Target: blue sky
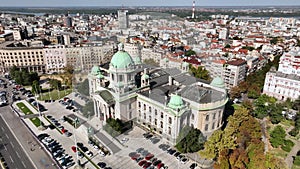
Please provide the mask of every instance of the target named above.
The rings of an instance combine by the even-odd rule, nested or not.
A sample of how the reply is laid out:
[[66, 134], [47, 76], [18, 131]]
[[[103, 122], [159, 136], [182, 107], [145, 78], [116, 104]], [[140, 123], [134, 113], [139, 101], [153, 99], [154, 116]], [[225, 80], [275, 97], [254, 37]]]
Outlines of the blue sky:
[[[63, 6], [122, 6], [122, 4], [125, 6], [190, 6], [193, 0], [0, 0], [2, 6], [58, 6], [56, 7]], [[300, 5], [300, 0], [196, 0], [196, 6], [289, 6]]]

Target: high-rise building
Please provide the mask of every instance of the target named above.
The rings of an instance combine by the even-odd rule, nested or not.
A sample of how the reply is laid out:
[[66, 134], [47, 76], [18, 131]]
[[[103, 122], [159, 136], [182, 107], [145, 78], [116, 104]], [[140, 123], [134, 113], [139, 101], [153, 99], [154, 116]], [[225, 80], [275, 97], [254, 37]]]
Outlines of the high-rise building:
[[64, 23], [65, 27], [72, 27], [72, 17], [68, 16], [67, 15], [64, 19]]
[[128, 22], [128, 18], [127, 14], [128, 10], [125, 10], [121, 9], [123, 10], [118, 10], [118, 16], [119, 28], [122, 29], [127, 29], [129, 24]]

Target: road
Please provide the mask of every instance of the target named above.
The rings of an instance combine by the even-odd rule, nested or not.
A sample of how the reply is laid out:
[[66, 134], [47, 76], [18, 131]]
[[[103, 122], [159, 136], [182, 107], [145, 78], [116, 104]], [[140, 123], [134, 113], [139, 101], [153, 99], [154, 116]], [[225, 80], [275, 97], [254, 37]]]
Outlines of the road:
[[[54, 161], [45, 150], [41, 147], [40, 143], [39, 143], [17, 115], [11, 110], [10, 106], [0, 107], [0, 113], [1, 119], [0, 124], [1, 124], [0, 128], [2, 133], [1, 127], [3, 125], [9, 125], [9, 128], [6, 128], [4, 132], [9, 136], [9, 140], [13, 139], [18, 142], [12, 144], [6, 144], [7, 146], [11, 146], [10, 149], [13, 152], [19, 152], [11, 155], [18, 157], [18, 155], [25, 159], [30, 160], [28, 166], [26, 164], [24, 160], [23, 161], [27, 168], [31, 169], [37, 168], [38, 169], [57, 169], [58, 167], [54, 165]], [[12, 87], [14, 86], [8, 85], [8, 88], [3, 90], [7, 90], [9, 103], [11, 103]], [[7, 163], [14, 161], [15, 165], [21, 165], [18, 163], [22, 163], [22, 161], [12, 158], [8, 157], [8, 159], [6, 158]], [[26, 168], [17, 166], [13, 167], [8, 166], [11, 168], [16, 169], [16, 168], [21, 169], [26, 169]], [[1, 133], [2, 138], [3, 142], [6, 136], [7, 135]], [[11, 132], [12, 130], [14, 134], [11, 136], [8, 134], [12, 134]], [[5, 120], [6, 124], [2, 121]], [[21, 152], [23, 152], [22, 154], [21, 156]]]
[[18, 169], [33, 169], [34, 167], [32, 163], [30, 161], [13, 135], [10, 131], [8, 127], [1, 116], [0, 117], [0, 137], [1, 135], [0, 144], [0, 151], [2, 154], [9, 168]]

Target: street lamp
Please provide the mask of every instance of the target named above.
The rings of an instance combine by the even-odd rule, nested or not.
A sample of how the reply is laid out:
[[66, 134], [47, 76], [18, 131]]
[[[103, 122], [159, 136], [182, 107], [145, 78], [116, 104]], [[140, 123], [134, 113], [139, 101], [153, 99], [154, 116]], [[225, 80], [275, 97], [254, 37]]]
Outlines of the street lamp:
[[77, 166], [81, 166], [79, 164], [78, 154], [77, 149], [78, 151], [77, 146], [77, 142], [75, 132], [76, 126], [77, 128], [77, 123], [79, 123], [80, 122], [78, 117], [76, 117], [74, 123], [74, 128], [73, 132], [75, 145], [76, 150], [76, 154]]

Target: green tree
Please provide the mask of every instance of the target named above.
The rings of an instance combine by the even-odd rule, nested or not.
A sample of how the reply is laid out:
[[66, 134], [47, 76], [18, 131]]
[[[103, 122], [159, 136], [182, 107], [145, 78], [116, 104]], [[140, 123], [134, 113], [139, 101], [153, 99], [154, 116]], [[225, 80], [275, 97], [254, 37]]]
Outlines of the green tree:
[[226, 44], [224, 48], [231, 48], [230, 44]]
[[56, 79], [51, 79], [49, 82], [51, 88], [55, 89], [60, 90], [62, 86], [61, 81]]
[[42, 89], [38, 81], [36, 79], [34, 82], [33, 80], [32, 87], [32, 93], [37, 94], [41, 93]]
[[197, 129], [187, 126], [185, 126], [180, 133], [178, 138], [177, 141], [178, 141], [175, 147], [181, 152], [184, 153], [189, 153], [196, 152], [203, 148], [203, 145], [205, 141], [205, 138], [199, 129]]
[[234, 114], [228, 118], [228, 123], [224, 131], [219, 130], [213, 133], [212, 135], [204, 145], [205, 149], [199, 152], [202, 157], [211, 159], [215, 159], [214, 169], [243, 168], [268, 168], [268, 167], [273, 169], [278, 168], [284, 168], [282, 163], [271, 163], [270, 160], [278, 161], [278, 160], [269, 155], [267, 157], [264, 152], [264, 144], [261, 139], [261, 127], [259, 122], [255, 118], [251, 116], [248, 110], [244, 108], [239, 109], [235, 110]]
[[198, 68], [196, 68], [190, 64], [189, 67], [190, 73], [197, 78], [203, 79], [206, 80], [210, 81], [209, 80], [211, 79], [209, 75], [209, 72], [202, 66], [198, 66]]
[[284, 139], [286, 135], [286, 133], [284, 129], [283, 130], [282, 126], [278, 125], [270, 132], [271, 139], [270, 137], [270, 141], [273, 147], [277, 148], [278, 147], [284, 143]]
[[196, 52], [192, 50], [189, 50], [185, 52], [185, 56], [191, 56], [196, 55]]

